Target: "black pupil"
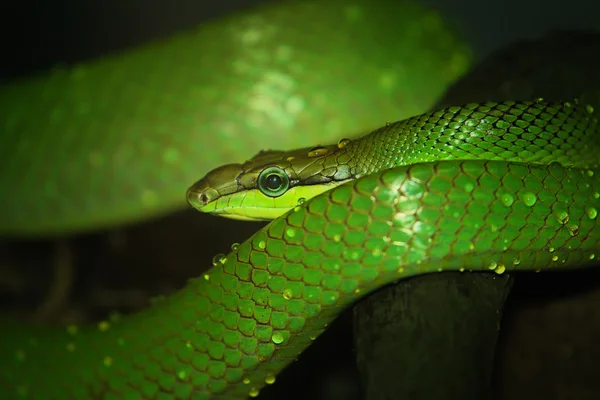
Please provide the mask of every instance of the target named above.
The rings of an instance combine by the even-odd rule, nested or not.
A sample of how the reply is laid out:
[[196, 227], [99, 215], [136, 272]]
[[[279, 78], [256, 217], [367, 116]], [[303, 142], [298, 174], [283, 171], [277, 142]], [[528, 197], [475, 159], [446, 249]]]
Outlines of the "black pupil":
[[282, 184], [282, 180], [281, 177], [275, 174], [270, 174], [272, 175], [267, 176], [266, 181], [265, 183], [267, 188], [272, 190], [276, 190], [280, 188]]

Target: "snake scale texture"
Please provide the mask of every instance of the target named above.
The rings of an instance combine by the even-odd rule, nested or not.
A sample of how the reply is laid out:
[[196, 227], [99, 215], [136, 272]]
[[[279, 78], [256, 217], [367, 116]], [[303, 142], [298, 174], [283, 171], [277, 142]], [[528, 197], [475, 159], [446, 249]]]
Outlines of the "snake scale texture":
[[[427, 113], [444, 89], [468, 67], [469, 56], [463, 45], [450, 34], [438, 15], [413, 4], [403, 4], [393, 13], [380, 2], [354, 2], [352, 6], [337, 0], [325, 2], [286, 2], [251, 10], [200, 27], [197, 31], [124, 54], [4, 85], [0, 91], [0, 114], [2, 125], [0, 188], [12, 194], [0, 196], [0, 231], [5, 235], [36, 236], [68, 233], [136, 221], [179, 208], [188, 185], [217, 165], [244, 160], [274, 139], [282, 149], [328, 142], [383, 126], [366, 135], [331, 146], [331, 151], [312, 158], [335, 158], [334, 166], [346, 165], [357, 178], [302, 202], [220, 258], [215, 265], [178, 292], [133, 315], [100, 322], [97, 326], [37, 327], [4, 321], [0, 337], [0, 389], [7, 399], [241, 399], [253, 397], [325, 330], [342, 310], [369, 292], [407, 277], [440, 271], [493, 271], [565, 269], [592, 265], [600, 254], [600, 181], [597, 95], [591, 94], [552, 100], [532, 98], [453, 105]], [[370, 35], [364, 27], [377, 27]], [[206, 151], [207, 141], [215, 151]]]

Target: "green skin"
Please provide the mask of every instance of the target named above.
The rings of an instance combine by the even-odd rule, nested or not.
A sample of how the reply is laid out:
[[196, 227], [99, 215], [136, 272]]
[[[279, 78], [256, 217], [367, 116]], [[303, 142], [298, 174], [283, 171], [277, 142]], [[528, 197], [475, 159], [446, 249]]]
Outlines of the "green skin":
[[[90, 327], [43, 328], [4, 323], [0, 336], [0, 389], [8, 398], [145, 399], [241, 399], [258, 394], [261, 387], [274, 382], [276, 374], [298, 356], [345, 307], [380, 286], [414, 275], [447, 270], [533, 270], [587, 266], [600, 251], [597, 213], [600, 208], [597, 126], [598, 104], [591, 104], [583, 97], [568, 103], [510, 102], [453, 107], [390, 124], [343, 146], [332, 145], [330, 153], [311, 157], [326, 168], [348, 165], [352, 180], [296, 206], [237, 247], [202, 276], [191, 280], [185, 288], [139, 313]], [[209, 79], [203, 96], [175, 84], [179, 107], [161, 89], [174, 74], [165, 72], [154, 88], [137, 86], [121, 101], [129, 108], [133, 98], [156, 100], [159, 109], [150, 125], [146, 107], [128, 120], [106, 117], [113, 104], [102, 112], [70, 115], [42, 108], [63, 87], [64, 103], [82, 100], [71, 94], [67, 75], [52, 75], [4, 88], [0, 95], [0, 110], [10, 134], [1, 148], [3, 164], [0, 188], [15, 183], [30, 159], [36, 162], [13, 197], [2, 196], [2, 232], [27, 235], [66, 232], [139, 219], [175, 208], [187, 182], [176, 181], [174, 190], [166, 185], [182, 173], [186, 150], [196, 140], [181, 137], [178, 151], [163, 153], [164, 124], [192, 132], [197, 120], [190, 117], [190, 95], [199, 95], [195, 106], [221, 112]], [[196, 34], [92, 65], [80, 77], [98, 90], [114, 68], [122, 68], [124, 77], [133, 77], [156, 59], [151, 50], [171, 51], [166, 58], [188, 55]], [[331, 1], [331, 9], [292, 3], [258, 10], [284, 26], [300, 16], [334, 18], [342, 2]], [[222, 152], [208, 152], [204, 167], [240, 160], [252, 142], [241, 142]], [[429, 91], [416, 114], [424, 110], [457, 71], [445, 75], [437, 71], [420, 71], [438, 87]], [[187, 193], [196, 206], [206, 186], [231, 186], [231, 179], [210, 173]], [[117, 135], [124, 128], [147, 135], [140, 156], [122, 149], [128, 135]], [[67, 158], [77, 131], [90, 130], [90, 142], [80, 143], [84, 148]], [[368, 90], [370, 82], [353, 87], [361, 101], [382, 95], [382, 90]], [[118, 176], [110, 171], [141, 156], [140, 166]], [[321, 119], [312, 129], [319, 142], [330, 136]], [[56, 146], [35, 147], [16, 132], [45, 143], [64, 137]], [[360, 132], [377, 123], [354, 120], [346, 131]], [[255, 126], [246, 137], [263, 142], [268, 132]], [[117, 149], [123, 153], [109, 165], [103, 154]], [[110, 119], [115, 135], [96, 135]], [[29, 97], [46, 83], [51, 90], [49, 95]], [[343, 118], [356, 117], [354, 105], [346, 103]], [[30, 150], [45, 151], [46, 159], [27, 158]], [[143, 193], [143, 179], [150, 178], [153, 194]], [[464, 55], [457, 43], [444, 54]], [[270, 131], [283, 148], [292, 144], [279, 139], [282, 132]], [[67, 118], [69, 125], [51, 125], [52, 118]], [[86, 198], [74, 182], [90, 185]], [[54, 199], [58, 187], [62, 192], [66, 206]], [[406, 24], [425, 12], [412, 10]], [[274, 166], [271, 161], [256, 166], [257, 171]], [[292, 167], [306, 161], [302, 150]], [[389, 85], [381, 103], [390, 102]], [[205, 124], [214, 129], [222, 117]], [[377, 18], [389, 18], [389, 12], [377, 12]], [[339, 73], [339, 61], [329, 77]], [[27, 98], [31, 112], [23, 113]], [[221, 81], [223, 91], [234, 90]], [[219, 23], [205, 29], [221, 30]], [[44, 118], [26, 118], [39, 112]], [[234, 130], [251, 127], [240, 123]], [[300, 128], [294, 122], [288, 132]]]
[[335, 141], [342, 136], [362, 135], [386, 122], [409, 117], [429, 110], [447, 86], [468, 69], [471, 53], [444, 25], [440, 16], [417, 5], [396, 5], [398, 13], [390, 13], [389, 0], [361, 0], [348, 7], [345, 0], [306, 0], [273, 4], [249, 10], [201, 25], [193, 31], [125, 53], [119, 54], [68, 69], [62, 69], [0, 87], [0, 172], [0, 188], [10, 191], [10, 196], [0, 196], [0, 235], [40, 236], [57, 235], [132, 223], [187, 207], [182, 190], [216, 166], [246, 159], [265, 146], [288, 149]]

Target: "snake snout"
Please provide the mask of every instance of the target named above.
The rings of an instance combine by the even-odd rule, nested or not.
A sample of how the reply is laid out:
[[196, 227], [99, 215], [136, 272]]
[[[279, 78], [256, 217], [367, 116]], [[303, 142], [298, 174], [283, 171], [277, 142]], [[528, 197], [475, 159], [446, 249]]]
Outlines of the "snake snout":
[[215, 169], [211, 171], [204, 177], [192, 185], [187, 191], [186, 196], [189, 204], [199, 211], [208, 212], [203, 208], [215, 201], [222, 196], [235, 192], [238, 188], [237, 177], [242, 170], [240, 164], [228, 164]]
[[195, 185], [188, 189], [187, 194], [187, 199], [189, 203], [195, 208], [201, 211], [201, 208], [205, 206], [219, 197], [219, 193], [214, 189], [209, 187], [204, 189], [197, 188]]

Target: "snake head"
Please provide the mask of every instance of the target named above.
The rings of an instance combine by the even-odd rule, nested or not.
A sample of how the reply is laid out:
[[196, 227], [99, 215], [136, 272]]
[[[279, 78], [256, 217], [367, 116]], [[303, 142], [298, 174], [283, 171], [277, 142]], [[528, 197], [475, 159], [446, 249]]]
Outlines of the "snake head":
[[234, 219], [255, 221], [276, 219], [300, 203], [356, 177], [348, 151], [347, 141], [340, 147], [341, 140], [337, 145], [323, 146], [286, 151], [261, 151], [243, 164], [227, 164], [214, 169], [190, 187], [187, 192], [188, 202], [199, 211]]

